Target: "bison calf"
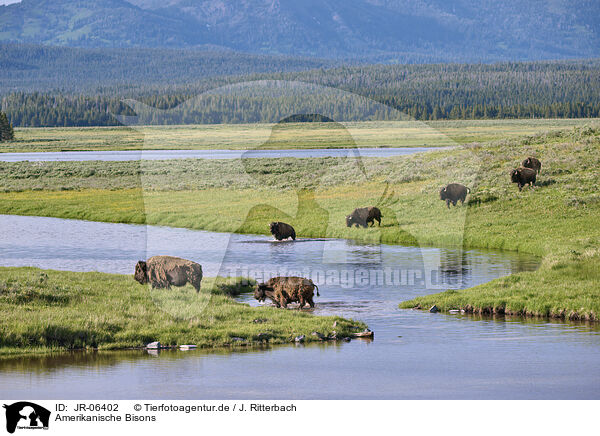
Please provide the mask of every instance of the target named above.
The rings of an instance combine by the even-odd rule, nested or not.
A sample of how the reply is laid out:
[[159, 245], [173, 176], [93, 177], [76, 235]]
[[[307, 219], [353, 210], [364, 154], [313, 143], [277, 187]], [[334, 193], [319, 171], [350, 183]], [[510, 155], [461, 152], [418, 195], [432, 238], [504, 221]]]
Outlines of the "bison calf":
[[192, 261], [170, 256], [154, 256], [145, 261], [139, 261], [136, 265], [134, 276], [135, 280], [142, 284], [150, 283], [153, 288], [165, 288], [169, 289], [171, 285], [179, 287], [189, 283], [199, 292], [203, 275], [201, 265]]
[[270, 222], [270, 231], [273, 236], [279, 241], [284, 240], [282, 239], [292, 238], [292, 240], [296, 240], [296, 233], [293, 227], [287, 223], [279, 222]]
[[539, 174], [541, 170], [541, 163], [537, 158], [533, 157], [529, 157], [522, 162], [522, 167], [529, 168], [535, 170], [536, 173]]
[[307, 302], [312, 307], [316, 306], [313, 300], [315, 288], [317, 291], [317, 296], [319, 296], [318, 287], [309, 279], [298, 277], [275, 277], [270, 279], [265, 283], [257, 284], [254, 293], [254, 298], [261, 302], [268, 298], [274, 302], [276, 306], [286, 308], [289, 303], [296, 302], [300, 304], [300, 308], [304, 307]]
[[470, 188], [458, 183], [450, 183], [445, 187], [441, 188], [440, 193], [440, 199], [444, 201], [445, 199], [448, 209], [451, 201], [454, 206], [456, 206], [459, 199], [463, 205], [467, 195], [470, 191]]
[[520, 168], [515, 169], [511, 171], [511, 179], [512, 183], [517, 183], [520, 191], [521, 191], [524, 185], [528, 184], [532, 187], [534, 187], [536, 180], [536, 171], [530, 168], [518, 167]]
[[376, 207], [367, 207], [365, 208], [358, 208], [353, 211], [351, 215], [346, 216], [346, 223], [347, 227], [351, 227], [354, 225], [358, 226], [367, 227], [370, 222], [372, 227], [374, 225], [375, 219], [380, 227], [381, 223], [381, 218], [383, 217], [380, 210]]

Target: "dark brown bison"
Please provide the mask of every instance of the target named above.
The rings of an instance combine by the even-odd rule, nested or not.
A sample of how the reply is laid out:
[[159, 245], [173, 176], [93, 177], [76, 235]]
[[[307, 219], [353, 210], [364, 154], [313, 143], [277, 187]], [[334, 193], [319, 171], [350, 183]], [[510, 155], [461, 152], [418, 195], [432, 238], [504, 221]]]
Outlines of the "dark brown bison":
[[518, 184], [519, 190], [520, 192], [522, 189], [522, 187], [528, 184], [532, 187], [534, 187], [536, 180], [536, 171], [530, 168], [518, 167], [520, 168], [515, 169], [511, 171], [511, 181]]
[[313, 300], [315, 288], [317, 291], [317, 296], [319, 296], [318, 287], [309, 279], [298, 277], [275, 277], [270, 279], [265, 283], [255, 285], [254, 298], [261, 302], [268, 298], [274, 302], [276, 306], [286, 308], [289, 303], [296, 302], [300, 304], [300, 308], [304, 307], [307, 302], [312, 307], [316, 306]]
[[451, 201], [454, 206], [456, 206], [459, 199], [463, 205], [467, 195], [470, 191], [470, 188], [458, 183], [450, 183], [445, 187], [441, 188], [440, 193], [440, 199], [444, 201], [445, 199], [448, 209]]
[[284, 240], [282, 239], [292, 238], [292, 240], [296, 240], [296, 234], [294, 228], [290, 225], [286, 223], [280, 222], [270, 222], [270, 231], [273, 236], [279, 241]]
[[141, 284], [151, 283], [152, 288], [170, 288], [170, 286], [183, 286], [188, 282], [199, 292], [203, 275], [201, 265], [192, 261], [170, 256], [154, 256], [145, 261], [139, 261], [136, 265], [134, 279]]
[[533, 157], [529, 157], [522, 162], [522, 167], [529, 168], [535, 170], [537, 174], [539, 174], [541, 170], [541, 163], [537, 158]]
[[346, 223], [347, 227], [351, 227], [354, 225], [358, 226], [367, 227], [370, 222], [372, 227], [374, 225], [375, 219], [380, 227], [381, 223], [381, 219], [383, 216], [380, 210], [376, 207], [367, 207], [365, 208], [358, 208], [353, 211], [351, 215], [346, 216]]

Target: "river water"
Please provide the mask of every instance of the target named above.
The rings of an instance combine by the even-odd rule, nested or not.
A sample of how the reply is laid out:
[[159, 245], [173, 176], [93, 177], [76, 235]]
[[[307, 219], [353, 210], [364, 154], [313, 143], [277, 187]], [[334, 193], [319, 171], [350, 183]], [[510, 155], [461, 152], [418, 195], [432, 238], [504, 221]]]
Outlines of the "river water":
[[[224, 350], [169, 351], [153, 354], [143, 351], [61, 353], [49, 356], [0, 360], [0, 392], [4, 398], [127, 399], [275, 399], [282, 398], [305, 399], [533, 399], [600, 398], [600, 328], [585, 324], [441, 314], [398, 309], [399, 302], [418, 295], [473, 286], [514, 272], [535, 270], [540, 261], [536, 258], [511, 252], [480, 250], [462, 250], [362, 244], [346, 240], [300, 239], [295, 242], [274, 242], [268, 236], [236, 235], [173, 228], [104, 223], [36, 217], [0, 216], [0, 265], [25, 266], [81, 271], [98, 271], [131, 274], [136, 261], [155, 254], [171, 254], [201, 262], [206, 276], [220, 275], [298, 273], [318, 279], [328, 275], [334, 279], [320, 284], [321, 297], [316, 297], [315, 315], [335, 314], [364, 321], [375, 333], [375, 340], [354, 340], [349, 343], [281, 346], [231, 352]], [[357, 271], [376, 278], [363, 282], [353, 273]], [[249, 295], [238, 299], [252, 305], [259, 305]]]
[[401, 156], [443, 148], [427, 147], [404, 147], [402, 148], [366, 148], [344, 149], [293, 149], [271, 150], [262, 149], [254, 150], [232, 150], [224, 149], [202, 150], [138, 150], [116, 151], [81, 151], [0, 153], [0, 161], [7, 162], [32, 161], [117, 161], [146, 160], [163, 160], [192, 158], [197, 159], [229, 159], [252, 158], [307, 158], [355, 156], [366, 157], [382, 157]]

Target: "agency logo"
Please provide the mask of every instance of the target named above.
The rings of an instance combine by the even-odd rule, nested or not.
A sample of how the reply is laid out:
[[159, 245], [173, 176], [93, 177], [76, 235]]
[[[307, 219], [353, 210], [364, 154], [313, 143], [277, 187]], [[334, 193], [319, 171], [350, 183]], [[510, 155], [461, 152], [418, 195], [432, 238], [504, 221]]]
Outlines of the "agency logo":
[[50, 416], [51, 412], [45, 408], [34, 403], [22, 401], [23, 402], [17, 402], [10, 405], [2, 405], [6, 410], [6, 428], [9, 433], [14, 433], [16, 429], [48, 429]]

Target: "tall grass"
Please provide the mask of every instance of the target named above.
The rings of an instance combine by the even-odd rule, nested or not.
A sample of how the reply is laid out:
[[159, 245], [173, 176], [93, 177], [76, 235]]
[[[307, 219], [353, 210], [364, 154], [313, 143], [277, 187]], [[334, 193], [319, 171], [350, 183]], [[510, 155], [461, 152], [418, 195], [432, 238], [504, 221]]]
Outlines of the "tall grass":
[[390, 121], [348, 122], [344, 124], [350, 136], [348, 141], [331, 140], [336, 134], [327, 123], [320, 126], [316, 123], [290, 124], [276, 138], [272, 138], [274, 124], [196, 125], [174, 126], [145, 126], [134, 129], [127, 127], [44, 128], [15, 128], [16, 140], [0, 144], [0, 152], [17, 152], [125, 150], [150, 149], [253, 149], [258, 147], [274, 149], [289, 148], [335, 148], [352, 146], [377, 147], [443, 146], [486, 141], [532, 134], [542, 130], [555, 130], [589, 123], [591, 119], [536, 119], [532, 120], [474, 120], [418, 122], [414, 121]]
[[229, 294], [249, 290], [235, 279], [204, 278], [200, 295], [190, 286], [168, 290], [152, 290], [135, 282], [131, 276], [92, 272], [84, 273], [44, 270], [33, 268], [0, 268], [0, 336], [0, 354], [14, 354], [18, 351], [27, 352], [88, 348], [117, 349], [129, 347], [141, 347], [152, 341], [159, 341], [165, 345], [196, 344], [201, 347], [253, 345], [266, 342], [275, 344], [293, 341], [297, 335], [306, 334], [306, 341], [316, 340], [310, 333], [317, 331], [327, 335], [335, 330], [341, 338], [366, 328], [364, 324], [336, 317], [316, 317], [306, 311], [277, 309], [270, 307], [253, 308], [233, 301]]

